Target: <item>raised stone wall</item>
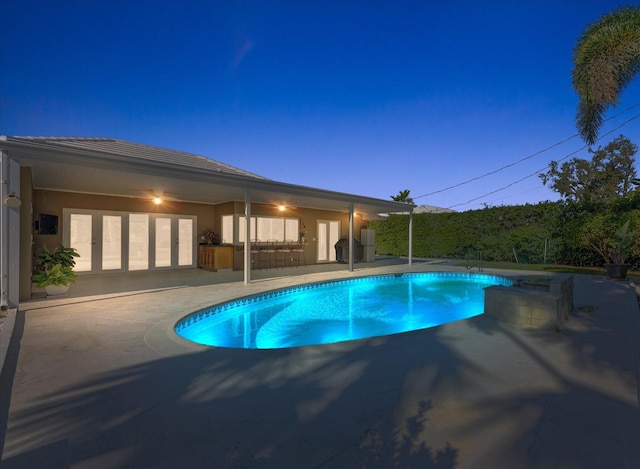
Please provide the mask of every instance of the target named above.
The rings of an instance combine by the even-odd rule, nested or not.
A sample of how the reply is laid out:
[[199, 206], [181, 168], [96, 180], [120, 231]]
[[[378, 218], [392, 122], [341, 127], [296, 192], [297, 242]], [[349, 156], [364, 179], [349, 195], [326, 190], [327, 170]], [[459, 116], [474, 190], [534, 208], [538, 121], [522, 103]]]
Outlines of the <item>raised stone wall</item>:
[[573, 275], [563, 275], [551, 278], [548, 282], [538, 282], [516, 281], [513, 287], [497, 286], [492, 286], [485, 289], [484, 314], [489, 317], [516, 325], [526, 327], [563, 329], [565, 321], [569, 319], [569, 314], [573, 308]]

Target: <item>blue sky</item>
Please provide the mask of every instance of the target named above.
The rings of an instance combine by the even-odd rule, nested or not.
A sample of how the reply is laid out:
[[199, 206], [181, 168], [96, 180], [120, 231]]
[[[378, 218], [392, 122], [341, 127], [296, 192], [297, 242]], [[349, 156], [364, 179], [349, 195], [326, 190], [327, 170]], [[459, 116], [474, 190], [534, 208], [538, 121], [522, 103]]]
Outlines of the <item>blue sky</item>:
[[[630, 2], [584, 0], [442, 1], [355, 1], [59, 0], [0, 0], [0, 133], [6, 135], [111, 137], [201, 154], [276, 180], [386, 199], [408, 188], [417, 203], [466, 210], [487, 206], [531, 203], [558, 198], [532, 174], [585, 146], [578, 137], [532, 156], [576, 134], [574, 119], [577, 98], [571, 86], [572, 51], [583, 29], [602, 15]], [[621, 134], [640, 145], [640, 118], [623, 123], [640, 113], [640, 105], [605, 123], [601, 146]], [[637, 80], [625, 90], [611, 116], [640, 103], [640, 84]], [[437, 192], [522, 160], [507, 169], [450, 190]], [[590, 158], [586, 148], [573, 156]]]

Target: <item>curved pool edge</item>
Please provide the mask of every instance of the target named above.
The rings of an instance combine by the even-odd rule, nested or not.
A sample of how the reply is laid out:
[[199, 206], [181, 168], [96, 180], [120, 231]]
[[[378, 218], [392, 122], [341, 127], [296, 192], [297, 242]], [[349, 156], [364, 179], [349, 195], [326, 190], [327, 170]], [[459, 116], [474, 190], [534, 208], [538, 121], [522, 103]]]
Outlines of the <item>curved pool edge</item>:
[[145, 331], [143, 339], [146, 346], [155, 352], [163, 356], [174, 356], [195, 353], [205, 351], [212, 347], [186, 340], [175, 332], [175, 326], [176, 320], [173, 318], [161, 320], [153, 324]]
[[[304, 281], [292, 285], [269, 288], [209, 305], [191, 312], [174, 321], [172, 328], [172, 339], [197, 346], [198, 350], [205, 350], [210, 348], [227, 349], [258, 350], [276, 350], [280, 348], [254, 348], [228, 347], [217, 345], [208, 345], [199, 343], [182, 336], [179, 331], [199, 321], [204, 320], [216, 314], [227, 311], [237, 305], [244, 305], [287, 294], [308, 289], [318, 288], [329, 285], [346, 284], [377, 278], [381, 279], [399, 277], [434, 275], [438, 277], [471, 278], [478, 276], [497, 279], [496, 284], [511, 285], [515, 280], [513, 275], [507, 275], [497, 272], [470, 272], [466, 270], [439, 270], [392, 272], [334, 278], [312, 281]], [[288, 349], [302, 347], [316, 347], [355, 341], [367, 340], [401, 334], [418, 332], [423, 329], [415, 329], [391, 334], [356, 338], [352, 340], [326, 343], [306, 344], [281, 348]], [[431, 327], [439, 327], [449, 323], [444, 323]]]

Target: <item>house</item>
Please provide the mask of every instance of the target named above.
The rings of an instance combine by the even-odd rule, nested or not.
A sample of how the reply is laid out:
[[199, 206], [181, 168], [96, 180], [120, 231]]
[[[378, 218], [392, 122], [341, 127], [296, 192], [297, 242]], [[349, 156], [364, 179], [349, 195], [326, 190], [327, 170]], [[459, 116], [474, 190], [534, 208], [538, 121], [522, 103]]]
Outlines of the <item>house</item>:
[[423, 213], [432, 213], [436, 214], [441, 213], [455, 213], [455, 211], [451, 209], [447, 208], [440, 207], [428, 205], [419, 205], [414, 208], [413, 212], [414, 214]]
[[[410, 215], [426, 213], [432, 214], [451, 213], [455, 213], [455, 210], [450, 209], [436, 206], [426, 205], [419, 205], [407, 206], [406, 203], [402, 210], [398, 212], [394, 212], [394, 214], [399, 215]], [[386, 218], [391, 212], [380, 214], [382, 218]]]
[[[335, 262], [335, 243], [339, 238], [357, 239], [366, 222], [383, 212], [406, 211], [407, 204], [274, 181], [235, 167], [202, 156], [110, 138], [29, 137], [0, 136], [0, 155], [3, 204], [0, 209], [1, 254], [0, 270], [2, 306], [16, 307], [19, 301], [31, 299], [31, 278], [34, 256], [42, 246], [54, 247], [59, 243], [77, 248], [81, 255], [76, 266], [77, 273], [96, 275], [134, 271], [198, 268], [203, 232], [212, 230], [220, 236], [228, 261], [226, 267], [244, 270], [244, 282], [251, 281], [251, 251], [244, 249], [245, 243], [258, 244], [273, 241], [296, 241], [302, 246], [307, 263]], [[353, 249], [349, 250], [349, 270], [353, 269]]]

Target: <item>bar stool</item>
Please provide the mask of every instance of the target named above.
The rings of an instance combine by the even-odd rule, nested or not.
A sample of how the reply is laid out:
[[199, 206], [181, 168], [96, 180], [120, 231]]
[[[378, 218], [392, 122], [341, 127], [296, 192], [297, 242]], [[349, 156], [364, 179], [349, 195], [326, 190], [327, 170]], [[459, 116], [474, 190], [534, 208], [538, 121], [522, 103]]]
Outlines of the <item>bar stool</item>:
[[296, 266], [300, 266], [301, 261], [303, 262], [305, 267], [307, 266], [306, 261], [304, 248], [304, 244], [300, 242], [293, 245], [292, 250], [292, 266], [295, 260]]
[[276, 266], [276, 247], [277, 240], [268, 240], [266, 245], [262, 249], [263, 256], [266, 256], [266, 262], [267, 268], [270, 268]]
[[251, 261], [251, 265], [254, 270], [261, 268], [263, 264], [262, 262], [260, 249], [255, 239], [251, 241], [250, 251]]
[[281, 260], [282, 264], [283, 269], [284, 268], [291, 265], [291, 247], [292, 240], [286, 240], [279, 245], [276, 249], [276, 263], [277, 265]]

